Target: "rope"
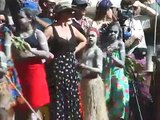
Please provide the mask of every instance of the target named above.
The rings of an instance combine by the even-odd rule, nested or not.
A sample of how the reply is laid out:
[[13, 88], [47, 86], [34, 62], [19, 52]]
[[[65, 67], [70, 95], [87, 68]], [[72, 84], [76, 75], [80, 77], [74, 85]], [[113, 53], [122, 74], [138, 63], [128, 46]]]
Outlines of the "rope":
[[29, 103], [18, 89], [7, 75], [6, 77], [11, 85], [12, 85], [19, 94], [24, 101], [30, 109], [36, 116], [39, 120], [43, 120], [42, 119], [36, 112]]

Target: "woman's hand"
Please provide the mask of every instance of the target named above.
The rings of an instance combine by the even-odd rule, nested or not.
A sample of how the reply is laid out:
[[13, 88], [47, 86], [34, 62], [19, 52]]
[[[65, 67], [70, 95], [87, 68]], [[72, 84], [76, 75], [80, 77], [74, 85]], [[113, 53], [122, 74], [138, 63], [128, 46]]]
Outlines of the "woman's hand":
[[49, 59], [54, 59], [54, 55], [50, 52], [49, 53]]
[[81, 63], [80, 66], [82, 69], [85, 68], [86, 65], [83, 63]]
[[109, 48], [108, 46], [106, 52], [108, 56], [112, 56], [112, 54], [114, 50], [110, 45]]
[[85, 64], [83, 63], [78, 63], [76, 66], [77, 69], [80, 70], [84, 69], [85, 68]]

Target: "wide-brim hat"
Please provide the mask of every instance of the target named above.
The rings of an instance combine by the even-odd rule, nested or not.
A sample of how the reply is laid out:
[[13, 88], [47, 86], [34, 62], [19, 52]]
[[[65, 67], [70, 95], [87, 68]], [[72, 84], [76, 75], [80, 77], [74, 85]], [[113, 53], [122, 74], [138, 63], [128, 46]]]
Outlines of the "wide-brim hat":
[[73, 9], [70, 1], [68, 0], [60, 0], [62, 1], [58, 1], [55, 6], [54, 11], [56, 13], [57, 13], [67, 10], [73, 11]]

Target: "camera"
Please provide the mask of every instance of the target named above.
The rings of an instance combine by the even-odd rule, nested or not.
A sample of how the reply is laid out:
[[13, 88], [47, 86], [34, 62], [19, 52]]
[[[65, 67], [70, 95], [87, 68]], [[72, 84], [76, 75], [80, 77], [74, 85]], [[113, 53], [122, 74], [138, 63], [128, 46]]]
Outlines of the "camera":
[[120, 9], [118, 12], [118, 20], [122, 28], [123, 40], [128, 40], [131, 36], [131, 30], [130, 26], [127, 26], [124, 24], [127, 19], [133, 18], [133, 6], [128, 6], [128, 7], [124, 9]]
[[133, 12], [132, 7], [127, 7], [129, 8], [125, 9], [118, 10], [118, 20], [121, 26], [124, 26], [124, 22], [129, 18], [132, 18], [133, 16]]

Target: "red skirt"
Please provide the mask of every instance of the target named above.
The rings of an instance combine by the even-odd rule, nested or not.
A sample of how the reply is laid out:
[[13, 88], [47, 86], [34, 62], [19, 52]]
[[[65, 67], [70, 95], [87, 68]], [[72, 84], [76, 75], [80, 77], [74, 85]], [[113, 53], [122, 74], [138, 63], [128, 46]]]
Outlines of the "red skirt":
[[[49, 103], [50, 101], [49, 92], [47, 83], [46, 79], [46, 75], [44, 65], [41, 60], [42, 59], [37, 59], [33, 58], [35, 59], [27, 59], [15, 62], [15, 66], [17, 70], [18, 75], [20, 80], [20, 83], [22, 87], [22, 92], [24, 96], [33, 108], [38, 108], [44, 105]], [[20, 105], [20, 108], [28, 108], [26, 104], [24, 105]]]

